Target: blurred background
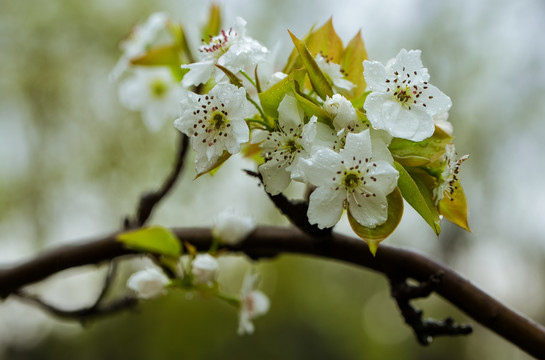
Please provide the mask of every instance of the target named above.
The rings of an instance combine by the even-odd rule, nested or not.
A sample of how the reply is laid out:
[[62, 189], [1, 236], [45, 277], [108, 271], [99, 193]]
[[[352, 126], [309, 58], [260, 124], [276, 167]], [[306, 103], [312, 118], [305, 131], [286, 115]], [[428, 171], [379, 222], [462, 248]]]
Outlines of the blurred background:
[[[437, 1], [399, 0], [371, 1], [261, 1], [221, 0], [225, 25], [239, 15], [248, 21], [248, 34], [270, 48], [281, 43], [281, 59], [291, 51], [288, 29], [301, 38], [313, 24], [321, 25], [330, 17], [345, 44], [361, 29], [370, 59], [385, 62], [403, 49], [421, 49], [433, 83], [453, 99], [451, 114], [458, 154], [471, 154], [463, 165], [461, 176], [469, 202], [471, 234], [445, 223], [439, 239], [408, 205], [401, 225], [386, 243], [416, 249], [451, 266], [497, 299], [540, 322], [545, 324], [545, 228], [544, 148], [545, 128], [545, 48], [542, 39], [545, 20], [545, 3], [540, 0]], [[0, 262], [2, 267], [48, 248], [120, 230], [124, 215], [133, 214], [141, 192], [158, 187], [173, 162], [177, 131], [168, 123], [157, 133], [149, 133], [138, 114], [119, 105], [116, 85], [107, 79], [120, 54], [118, 44], [131, 27], [156, 11], [166, 11], [172, 19], [183, 22], [196, 47], [210, 2], [206, 1], [172, 0], [129, 1], [1, 0], [0, 7]], [[284, 256], [258, 263], [262, 288], [273, 300], [269, 314], [257, 320], [254, 336], [237, 337], [237, 311], [214, 299], [190, 298], [180, 291], [143, 303], [136, 310], [97, 320], [82, 327], [78, 323], [54, 319], [11, 298], [0, 303], [0, 359], [256, 359], [529, 359], [520, 350], [478, 325], [437, 296], [417, 302], [429, 317], [449, 317], [474, 324], [474, 334], [464, 338], [439, 338], [427, 348], [420, 347], [398, 313], [384, 277], [348, 265], [304, 257]], [[254, 181], [239, 170], [252, 165], [239, 158], [227, 163], [214, 177], [207, 176], [193, 182], [194, 170], [188, 165], [177, 188], [153, 216], [151, 223], [172, 226], [209, 226], [217, 213], [229, 206], [263, 224], [287, 224]], [[73, 309], [90, 304], [99, 292], [106, 269], [100, 266], [67, 271], [32, 288], [53, 304]], [[245, 270], [251, 266], [247, 259], [231, 257], [222, 260], [221, 282], [228, 292], [237, 293]], [[125, 292], [125, 278], [142, 263], [133, 260], [122, 265], [114, 295]], [[336, 230], [351, 233], [344, 218]]]

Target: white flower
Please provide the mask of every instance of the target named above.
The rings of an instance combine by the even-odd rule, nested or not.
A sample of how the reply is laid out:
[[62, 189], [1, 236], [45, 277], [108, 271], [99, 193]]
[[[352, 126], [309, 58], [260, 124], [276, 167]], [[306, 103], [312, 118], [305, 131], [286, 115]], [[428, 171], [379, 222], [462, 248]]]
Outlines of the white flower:
[[191, 70], [183, 77], [182, 84], [185, 87], [206, 83], [214, 72], [216, 82], [218, 82], [224, 77], [224, 73], [214, 66], [217, 64], [225, 67], [235, 74], [246, 67], [265, 60], [268, 50], [257, 41], [245, 35], [246, 29], [246, 21], [237, 16], [234, 26], [228, 30], [222, 30], [220, 34], [210, 38], [208, 44], [200, 46], [198, 55], [200, 61], [192, 64], [183, 65], [180, 67]]
[[241, 292], [241, 299], [239, 313], [239, 325], [237, 333], [241, 335], [254, 333], [254, 326], [251, 320], [268, 312], [270, 306], [270, 302], [267, 296], [262, 292], [258, 290], [254, 290], [258, 279], [258, 275], [254, 273], [247, 273], [243, 281]]
[[379, 137], [370, 138], [370, 129], [357, 134], [349, 133], [346, 138], [345, 147], [338, 153], [326, 148], [320, 149], [309, 159], [301, 159], [301, 167], [308, 181], [317, 187], [310, 197], [309, 207], [307, 215], [311, 224], [317, 224], [319, 228], [333, 227], [341, 217], [344, 207], [350, 210], [351, 214], [361, 225], [372, 228], [385, 222], [387, 218], [387, 203], [386, 196], [394, 190], [397, 185], [398, 171], [392, 166], [393, 160], [383, 140]]
[[434, 134], [434, 116], [448, 111], [452, 104], [450, 98], [434, 86], [428, 83], [429, 77], [427, 69], [423, 67], [420, 57], [422, 52], [418, 50], [407, 51], [403, 48], [395, 59], [385, 67], [381, 63], [374, 61], [364, 61], [364, 75], [368, 91], [372, 91], [365, 101], [364, 108], [367, 112], [367, 116], [373, 127], [388, 131], [392, 136], [420, 142]]
[[452, 195], [456, 189], [456, 181], [457, 183], [461, 164], [470, 157], [469, 155], [465, 155], [456, 160], [456, 153], [454, 144], [449, 144], [446, 146], [444, 158], [445, 164], [438, 186], [434, 190], [434, 197], [436, 205], [444, 198], [445, 193], [450, 200], [453, 200]]
[[123, 51], [123, 53], [120, 59], [110, 74], [110, 78], [114, 80], [118, 79], [121, 74], [125, 71], [128, 66], [131, 59], [141, 55], [155, 46], [161, 45], [173, 39], [166, 28], [169, 20], [166, 14], [162, 13], [153, 13], [145, 23], [137, 25], [133, 28], [127, 38], [122, 42], [120, 46]]
[[215, 257], [214, 257], [209, 254], [198, 254], [195, 258], [192, 263], [192, 271], [194, 278], [194, 284], [207, 284], [212, 283], [215, 279], [218, 268], [218, 262]]
[[240, 144], [249, 141], [249, 129], [244, 119], [252, 114], [252, 109], [246, 98], [245, 90], [230, 84], [219, 84], [212, 89], [208, 95], [200, 95], [190, 92], [182, 101], [182, 116], [175, 121], [174, 125], [185, 134], [193, 138], [193, 147], [197, 154], [195, 162], [197, 171], [201, 173], [216, 163], [225, 150], [232, 154], [240, 152]]
[[218, 214], [215, 220], [215, 224], [212, 229], [213, 235], [221, 240], [222, 243], [229, 245], [236, 245], [245, 240], [248, 235], [257, 227], [251, 217], [243, 216], [236, 214], [232, 209], [228, 209]]
[[351, 93], [355, 86], [355, 84], [348, 80], [344, 78], [345, 74], [340, 65], [333, 62], [328, 57], [324, 57], [322, 54], [318, 54], [315, 59], [317, 64], [320, 69], [324, 74], [331, 82], [335, 91], [346, 93]]
[[299, 158], [309, 156], [312, 146], [325, 145], [329, 141], [328, 134], [332, 143], [333, 136], [328, 128], [323, 124], [317, 123], [316, 117], [312, 117], [307, 124], [304, 124], [304, 115], [293, 96], [285, 96], [279, 106], [278, 131], [255, 133], [252, 142], [261, 142], [262, 154], [267, 161], [258, 167], [262, 176], [266, 191], [273, 195], [278, 194], [288, 186], [292, 178], [300, 177], [297, 167]]
[[440, 128], [446, 133], [451, 136], [453, 135], [453, 127], [452, 123], [448, 120], [449, 114], [450, 113], [446, 112], [434, 116], [434, 121], [436, 126]]
[[137, 110], [141, 111], [145, 123], [150, 131], [155, 131], [159, 130], [166, 120], [171, 120], [179, 115], [179, 99], [187, 92], [173, 77], [170, 69], [163, 67], [142, 67], [135, 69], [131, 76], [123, 80], [119, 86], [119, 95], [121, 103], [131, 110]]
[[136, 292], [137, 296], [144, 299], [150, 299], [166, 293], [165, 287], [169, 281], [167, 277], [162, 272], [156, 268], [147, 268], [149, 269], [142, 270], [135, 273], [130, 276], [127, 282], [127, 286], [132, 290]]

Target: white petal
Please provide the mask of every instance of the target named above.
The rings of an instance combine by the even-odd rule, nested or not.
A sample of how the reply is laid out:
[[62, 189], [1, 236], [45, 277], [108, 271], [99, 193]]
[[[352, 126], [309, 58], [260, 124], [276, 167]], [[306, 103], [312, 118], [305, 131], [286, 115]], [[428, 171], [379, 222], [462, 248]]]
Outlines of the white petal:
[[314, 185], [318, 186], [331, 185], [332, 181], [341, 165], [342, 160], [341, 155], [328, 148], [321, 148], [314, 153], [310, 159], [301, 159], [299, 166], [307, 181]]
[[127, 282], [129, 288], [137, 293], [138, 297], [146, 299], [155, 297], [165, 293], [165, 285], [168, 284], [168, 278], [159, 270], [155, 268], [150, 268], [135, 273], [130, 276]]
[[338, 222], [342, 214], [344, 201], [346, 197], [344, 190], [340, 189], [339, 190], [326, 186], [315, 188], [310, 197], [308, 212], [307, 213], [310, 224], [317, 224], [320, 229], [332, 227]]
[[202, 61], [204, 62], [199, 62], [185, 65], [181, 65], [181, 68], [191, 70], [185, 74], [182, 80], [182, 85], [185, 87], [189, 87], [193, 85], [197, 86], [202, 83], [205, 83], [209, 80], [212, 73], [215, 68], [213, 61]]
[[[415, 71], [420, 71], [424, 68], [421, 59], [421, 50], [412, 50], [408, 51], [403, 48], [398, 54], [395, 59], [395, 63], [391, 65], [391, 70], [392, 72], [396, 71], [400, 72], [404, 71], [401, 69], [406, 68], [405, 72], [412, 73]], [[427, 69], [426, 72], [427, 75]]]
[[439, 90], [438, 88], [430, 84], [427, 85], [428, 89], [421, 95], [424, 97], [423, 101], [426, 105], [426, 111], [433, 116], [439, 114], [446, 113], [452, 107], [452, 102], [450, 98]]
[[350, 164], [366, 158], [372, 158], [372, 149], [371, 144], [370, 133], [368, 129], [357, 134], [352, 133], [348, 133], [346, 139], [346, 143], [344, 148], [341, 152], [342, 157], [346, 164]]
[[198, 254], [192, 263], [192, 271], [194, 278], [194, 284], [204, 284], [213, 282], [215, 279], [217, 271], [219, 266], [218, 262], [215, 257], [214, 257], [209, 254]]
[[286, 129], [295, 128], [302, 123], [303, 115], [303, 111], [299, 107], [297, 101], [294, 97], [286, 95], [281, 102], [278, 108], [279, 116], [279, 125], [282, 129]]
[[253, 308], [250, 314], [252, 318], [263, 315], [267, 313], [270, 307], [270, 302], [268, 298], [262, 291], [258, 290], [254, 290], [247, 296], [252, 299], [253, 304]]
[[265, 188], [268, 193], [272, 195], [276, 195], [283, 191], [289, 184], [291, 180], [289, 172], [286, 169], [287, 163], [282, 163], [279, 167], [279, 163], [273, 159], [259, 166], [259, 171], [263, 177], [263, 181]]
[[232, 131], [232, 136], [228, 136], [228, 141], [225, 143], [227, 151], [232, 154], [238, 153], [240, 150], [240, 144], [248, 142], [249, 138], [249, 129], [245, 121], [237, 119], [230, 122]]
[[367, 197], [358, 193], [353, 193], [353, 196], [349, 196], [348, 201], [348, 206], [351, 214], [356, 220], [360, 224], [367, 227], [373, 228], [383, 223], [387, 220], [387, 201], [385, 195], [376, 193], [376, 196]]
[[399, 174], [397, 170], [390, 164], [384, 161], [376, 161], [375, 164], [377, 166], [370, 166], [368, 176], [372, 176], [376, 178], [376, 181], [368, 181], [366, 187], [369, 191], [374, 192], [378, 195], [381, 194], [385, 196], [389, 194], [394, 190], [397, 185]]
[[386, 92], [386, 86], [385, 82], [387, 78], [386, 71], [385, 67], [380, 62], [374, 61], [370, 61], [366, 60], [363, 62], [364, 70], [364, 78], [367, 85], [367, 91], [373, 91]]
[[388, 132], [381, 130], [376, 130], [370, 129], [370, 133], [372, 146], [373, 159], [376, 161], [385, 161], [390, 164], [393, 164], [393, 158], [390, 151], [389, 152], [388, 146], [392, 138], [392, 137]]
[[236, 245], [245, 240], [248, 235], [257, 227], [251, 217], [238, 215], [231, 208], [220, 213], [216, 218], [212, 231], [213, 235], [219, 238], [225, 244], [232, 245]]

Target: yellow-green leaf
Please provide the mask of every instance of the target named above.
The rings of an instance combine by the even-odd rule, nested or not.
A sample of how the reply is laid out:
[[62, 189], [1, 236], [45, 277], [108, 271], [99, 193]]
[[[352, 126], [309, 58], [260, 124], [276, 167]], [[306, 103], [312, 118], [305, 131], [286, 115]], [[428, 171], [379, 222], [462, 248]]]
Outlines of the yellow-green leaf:
[[179, 48], [174, 44], [157, 47], [150, 50], [144, 54], [135, 58], [131, 59], [131, 64], [135, 65], [146, 66], [173, 66], [179, 67], [181, 62], [179, 54]]
[[445, 152], [446, 145], [452, 141], [452, 137], [436, 125], [434, 134], [430, 137], [420, 142], [414, 142], [406, 139], [394, 138], [390, 143], [389, 148], [395, 160], [404, 166], [425, 166], [439, 159]]
[[468, 231], [471, 231], [468, 223], [467, 204], [465, 194], [462, 186], [459, 180], [453, 184], [454, 190], [452, 194], [445, 192], [443, 199], [439, 203], [439, 213], [447, 219], [453, 223]]
[[323, 26], [310, 34], [308, 38], [304, 42], [308, 48], [312, 56], [314, 57], [320, 52], [325, 56], [333, 60], [333, 62], [339, 64], [341, 61], [341, 55], [343, 51], [343, 46], [342, 41], [336, 32], [333, 26], [332, 18], [330, 18]]
[[327, 96], [333, 96], [333, 91], [327, 79], [323, 73], [318, 66], [314, 58], [311, 54], [308, 49], [303, 42], [296, 37], [290, 31], [289, 33], [293, 42], [300, 55], [302, 62], [307, 71], [313, 88], [320, 97], [325, 100]]
[[372, 229], [368, 227], [363, 226], [356, 221], [348, 209], [348, 220], [354, 232], [367, 243], [372, 254], [375, 256], [379, 243], [388, 237], [393, 232], [400, 222], [403, 214], [403, 199], [400, 191], [397, 187], [392, 193], [387, 196], [388, 204], [388, 217], [385, 223]]
[[221, 30], [221, 10], [219, 4], [211, 4], [209, 14], [207, 25], [202, 29], [201, 35], [202, 33], [202, 39], [207, 42], [209, 41], [210, 37], [216, 36]]
[[175, 234], [170, 229], [158, 226], [151, 226], [149, 227], [143, 228], [122, 233], [117, 236], [117, 240], [123, 243], [128, 248], [143, 252], [148, 252], [168, 256], [177, 257], [181, 255], [182, 249], [179, 241]]
[[272, 117], [278, 117], [278, 108], [282, 100], [286, 94], [292, 92], [292, 83], [295, 82], [299, 83], [303, 81], [305, 77], [306, 71], [304, 70], [296, 70], [287, 77], [283, 79], [265, 91], [258, 94], [260, 101], [261, 106], [266, 114]]
[[[366, 89], [366, 85], [363, 74], [363, 61], [369, 58], [361, 35], [361, 31], [360, 30], [347, 45], [342, 54], [341, 66], [345, 73], [347, 79], [356, 85], [351, 94], [346, 96], [349, 99], [356, 99], [362, 97]], [[362, 108], [363, 104], [362, 102], [358, 108]]]
[[398, 170], [399, 174], [398, 186], [404, 199], [415, 209], [430, 226], [438, 236], [441, 230], [439, 214], [436, 206], [433, 200], [433, 194], [426, 184], [428, 184], [430, 180], [433, 187], [433, 178], [425, 172], [415, 168], [411, 175], [402, 165], [397, 162], [394, 162], [394, 166]]
[[333, 124], [332, 120], [327, 112], [321, 107], [316, 104], [312, 101], [305, 97], [299, 90], [294, 82], [292, 82], [292, 86], [293, 94], [306, 115], [309, 117], [316, 116], [318, 120], [323, 123], [332, 128], [333, 128]]
[[233, 73], [228, 69], [218, 64], [214, 65], [221, 70], [222, 70], [229, 79], [231, 83], [232, 84], [238, 87], [238, 88], [243, 87], [242, 81]]
[[[301, 59], [298, 52], [296, 48], [294, 48], [289, 56], [286, 64], [282, 72], [286, 74], [290, 74], [294, 69], [297, 69], [302, 67]], [[302, 41], [307, 41], [309, 37], [313, 32], [314, 30], [314, 26], [312, 26], [308, 33], [303, 37]]]

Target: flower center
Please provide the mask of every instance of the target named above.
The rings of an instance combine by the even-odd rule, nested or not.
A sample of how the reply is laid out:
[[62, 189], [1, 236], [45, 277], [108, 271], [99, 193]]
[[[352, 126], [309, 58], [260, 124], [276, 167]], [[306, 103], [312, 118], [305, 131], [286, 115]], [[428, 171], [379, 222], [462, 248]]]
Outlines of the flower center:
[[344, 185], [347, 190], [349, 189], [353, 189], [359, 185], [360, 179], [357, 174], [353, 173], [349, 173], [345, 176], [344, 181]]
[[222, 113], [218, 112], [212, 116], [212, 117], [210, 121], [210, 125], [217, 130], [222, 129], [220, 128], [224, 127], [227, 122], [227, 120]]
[[399, 102], [404, 103], [408, 101], [412, 98], [411, 89], [407, 86], [406, 85], [405, 89], [400, 89], [393, 93], [395, 95]]
[[151, 82], [150, 86], [152, 95], [155, 97], [159, 98], [163, 97], [166, 93], [168, 89], [168, 88], [167, 84], [163, 81], [163, 79], [156, 78]]
[[286, 142], [285, 146], [286, 150], [290, 153], [294, 153], [295, 152], [299, 149], [299, 145], [296, 143], [294, 139], [290, 139]]

